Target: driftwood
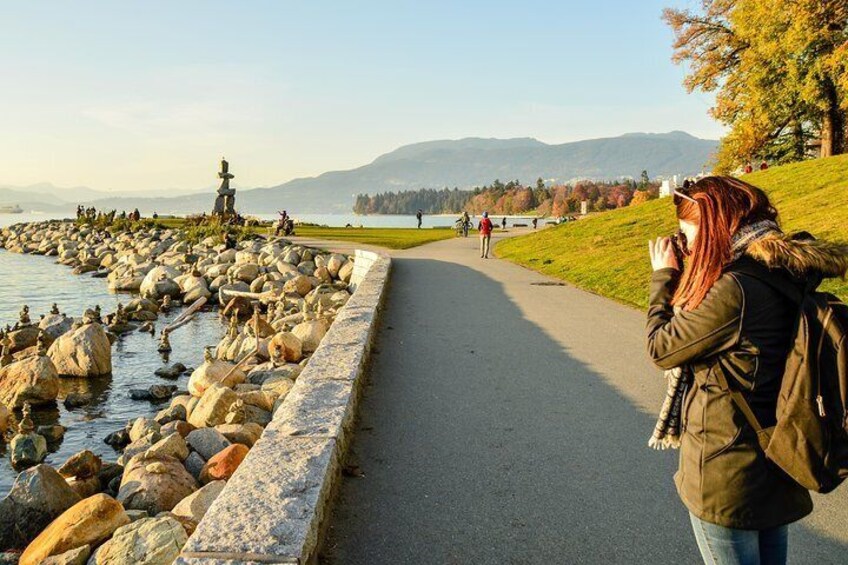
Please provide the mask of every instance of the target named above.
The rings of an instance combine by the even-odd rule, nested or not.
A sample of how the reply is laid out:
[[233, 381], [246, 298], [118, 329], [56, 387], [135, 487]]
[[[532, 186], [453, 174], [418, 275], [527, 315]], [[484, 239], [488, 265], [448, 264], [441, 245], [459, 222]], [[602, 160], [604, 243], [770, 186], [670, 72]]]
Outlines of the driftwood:
[[233, 373], [247, 362], [253, 355], [258, 353], [258, 343], [257, 346], [249, 352], [230, 369], [222, 381], [226, 382]]
[[170, 332], [183, 325], [186, 320], [191, 317], [206, 303], [207, 299], [206, 297], [202, 297], [197, 300], [187, 309], [183, 312], [170, 324], [162, 330]]

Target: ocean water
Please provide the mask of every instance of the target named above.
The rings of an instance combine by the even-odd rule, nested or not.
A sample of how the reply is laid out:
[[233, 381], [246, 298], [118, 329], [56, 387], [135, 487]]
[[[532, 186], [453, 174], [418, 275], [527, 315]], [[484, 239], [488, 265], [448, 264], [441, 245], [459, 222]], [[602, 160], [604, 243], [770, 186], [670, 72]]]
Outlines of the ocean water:
[[[112, 350], [113, 373], [111, 377], [92, 379], [60, 378], [60, 401], [52, 407], [33, 407], [33, 418], [36, 425], [59, 423], [67, 428], [64, 438], [58, 445], [50, 445], [46, 463], [58, 466], [70, 456], [83, 449], [90, 449], [109, 461], [115, 461], [120, 454], [102, 441], [107, 434], [123, 427], [126, 422], [140, 416], [151, 416], [166, 406], [131, 400], [127, 392], [133, 388], [147, 388], [153, 384], [176, 384], [180, 390], [186, 390], [188, 375], [173, 381], [157, 377], [152, 373], [169, 362], [180, 362], [190, 368], [202, 363], [204, 346], [216, 344], [227, 330], [214, 310], [201, 312], [188, 324], [171, 334], [172, 352], [166, 357], [156, 351], [158, 343], [158, 330], [180, 314], [176, 308], [156, 322], [157, 336], [132, 332], [120, 337]], [[15, 254], [0, 249], [0, 325], [14, 324], [23, 303], [29, 305], [31, 319], [35, 322], [56, 302], [62, 312], [75, 317], [80, 316], [85, 309], [99, 303], [104, 313], [113, 312], [119, 300], [126, 304], [131, 298], [129, 294], [109, 294], [106, 279], [94, 279], [89, 275], [73, 275], [70, 268], [55, 263], [55, 258]], [[7, 443], [0, 441], [0, 496], [5, 496], [17, 475], [10, 462]], [[89, 392], [95, 397], [89, 406], [68, 410], [62, 405], [61, 401], [70, 391]]]

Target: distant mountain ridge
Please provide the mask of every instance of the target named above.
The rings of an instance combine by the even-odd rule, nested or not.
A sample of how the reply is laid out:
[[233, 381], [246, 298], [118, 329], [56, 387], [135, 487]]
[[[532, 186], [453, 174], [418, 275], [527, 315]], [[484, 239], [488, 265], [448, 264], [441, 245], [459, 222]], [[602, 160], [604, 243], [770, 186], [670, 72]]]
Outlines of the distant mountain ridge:
[[[579, 179], [605, 180], [626, 177], [637, 178], [644, 169], [653, 177], [677, 174], [694, 175], [707, 167], [718, 145], [718, 141], [701, 139], [680, 131], [664, 133], [631, 133], [616, 137], [595, 139], [552, 145], [530, 138], [497, 139], [475, 138], [428, 141], [406, 145], [378, 157], [369, 164], [349, 170], [327, 172], [316, 177], [295, 179], [270, 188], [240, 189], [236, 196], [237, 208], [244, 213], [271, 213], [283, 208], [298, 213], [350, 212], [357, 194], [447, 187], [470, 188], [486, 184], [498, 179], [504, 181], [517, 179], [529, 184], [539, 177], [551, 182], [562, 183]], [[207, 193], [168, 197], [105, 197], [93, 200], [93, 205], [104, 208], [131, 209], [137, 207], [145, 212], [156, 210], [160, 213], [193, 213], [210, 210], [214, 199], [214, 190]]]

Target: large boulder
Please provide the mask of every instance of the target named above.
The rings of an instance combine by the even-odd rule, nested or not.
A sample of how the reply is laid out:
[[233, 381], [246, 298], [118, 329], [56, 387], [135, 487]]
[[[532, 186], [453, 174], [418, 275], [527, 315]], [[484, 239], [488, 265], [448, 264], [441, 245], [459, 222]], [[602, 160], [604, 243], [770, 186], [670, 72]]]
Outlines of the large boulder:
[[295, 293], [301, 296], [306, 296], [311, 291], [313, 286], [311, 281], [308, 276], [301, 274], [285, 282], [283, 289], [285, 293]]
[[302, 322], [294, 327], [291, 333], [301, 341], [303, 353], [311, 353], [315, 351], [329, 328], [329, 323], [323, 319]]
[[177, 432], [175, 432], [164, 437], [158, 442], [148, 449], [148, 454], [165, 455], [173, 457], [181, 461], [185, 460], [189, 453], [189, 449], [184, 437]]
[[107, 539], [120, 527], [130, 522], [122, 505], [114, 499], [104, 494], [97, 494], [75, 504], [59, 516], [32, 541], [20, 557], [19, 565], [38, 565], [46, 558], [53, 555], [59, 555], [70, 550], [88, 545], [95, 546]]
[[303, 351], [302, 344], [299, 338], [291, 333], [287, 332], [279, 332], [273, 336], [268, 345], [268, 351], [271, 360], [278, 364], [282, 364], [286, 362], [299, 362], [303, 356]]
[[198, 484], [176, 457], [158, 454], [143, 453], [133, 457], [124, 470], [117, 498], [127, 509], [145, 510], [154, 515], [164, 511], [169, 511], [181, 500], [196, 490]]
[[205, 461], [211, 458], [216, 454], [228, 447], [231, 443], [221, 432], [213, 428], [200, 428], [189, 433], [186, 439], [189, 446]]
[[246, 377], [244, 373], [241, 369], [233, 369], [235, 365], [219, 359], [207, 359], [198, 367], [193, 371], [188, 383], [188, 390], [193, 396], [202, 397], [205, 391], [214, 384], [219, 384], [228, 387], [232, 387], [245, 381]]
[[160, 265], [150, 270], [144, 278], [140, 286], [140, 292], [142, 297], [155, 300], [159, 300], [163, 298], [167, 295], [173, 298], [179, 297], [181, 290], [178, 284], [174, 281], [181, 273], [173, 267], [164, 265]]
[[89, 450], [83, 450], [70, 457], [58, 470], [59, 474], [67, 478], [73, 478], [83, 479], [96, 476], [99, 472], [102, 466], [102, 459]]
[[35, 325], [28, 325], [7, 333], [11, 343], [10, 348], [10, 353], [15, 353], [27, 349], [36, 345], [40, 329]]
[[231, 389], [225, 386], [217, 384], [214, 384], [206, 389], [196, 406], [194, 407], [189, 416], [188, 422], [197, 428], [210, 427], [225, 423], [226, 416], [232, 406], [238, 399], [237, 394]]
[[45, 332], [53, 341], [71, 329], [73, 324], [74, 319], [61, 314], [48, 314], [42, 318], [39, 324], [39, 328]]
[[37, 464], [44, 460], [47, 454], [47, 446], [46, 439], [42, 436], [36, 433], [27, 433], [25, 434], [18, 434], [14, 436], [10, 444], [11, 455], [10, 458], [13, 466], [19, 468]]
[[59, 381], [56, 367], [49, 357], [41, 355], [35, 355], [10, 364], [0, 369], [0, 403], [12, 408], [21, 408], [26, 401], [33, 405], [41, 405], [55, 402], [59, 389]]
[[48, 465], [41, 464], [21, 472], [8, 494], [0, 503], [0, 552], [12, 549], [23, 549], [51, 522], [69, 508], [80, 501], [80, 497], [69, 487], [64, 478]]
[[213, 502], [222, 491], [226, 484], [224, 480], [217, 480], [208, 483], [194, 493], [185, 498], [176, 505], [171, 512], [177, 516], [190, 519], [196, 523], [199, 523]]
[[99, 323], [90, 323], [82, 326], [76, 330], [65, 334], [58, 338], [49, 348], [48, 355], [53, 362], [59, 375], [83, 377], [93, 377], [109, 375], [112, 371], [111, 344], [106, 333]]
[[113, 536], [96, 550], [89, 560], [87, 565], [170, 565], [178, 556], [187, 539], [186, 532], [180, 522], [168, 515], [154, 518], [143, 518], [122, 527], [115, 531]]
[[201, 482], [205, 484], [212, 481], [223, 480], [228, 480], [235, 472], [249, 452], [249, 448], [243, 444], [237, 443], [226, 448], [208, 460], [201, 472], [200, 477]]

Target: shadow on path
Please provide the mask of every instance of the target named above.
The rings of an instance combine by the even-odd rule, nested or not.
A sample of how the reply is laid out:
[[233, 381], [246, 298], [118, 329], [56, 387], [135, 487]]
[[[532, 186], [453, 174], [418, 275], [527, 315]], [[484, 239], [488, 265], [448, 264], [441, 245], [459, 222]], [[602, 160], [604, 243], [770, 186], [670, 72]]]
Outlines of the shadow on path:
[[[483, 563], [697, 563], [699, 559], [684, 507], [679, 503], [672, 482], [677, 454], [651, 452], [645, 445], [654, 422], [536, 326], [508, 299], [501, 285], [481, 272], [446, 261], [397, 258], [351, 453], [351, 462], [359, 465], [364, 477], [344, 479], [320, 558], [324, 564]], [[791, 534], [794, 563], [839, 563], [848, 547], [798, 526]]]

